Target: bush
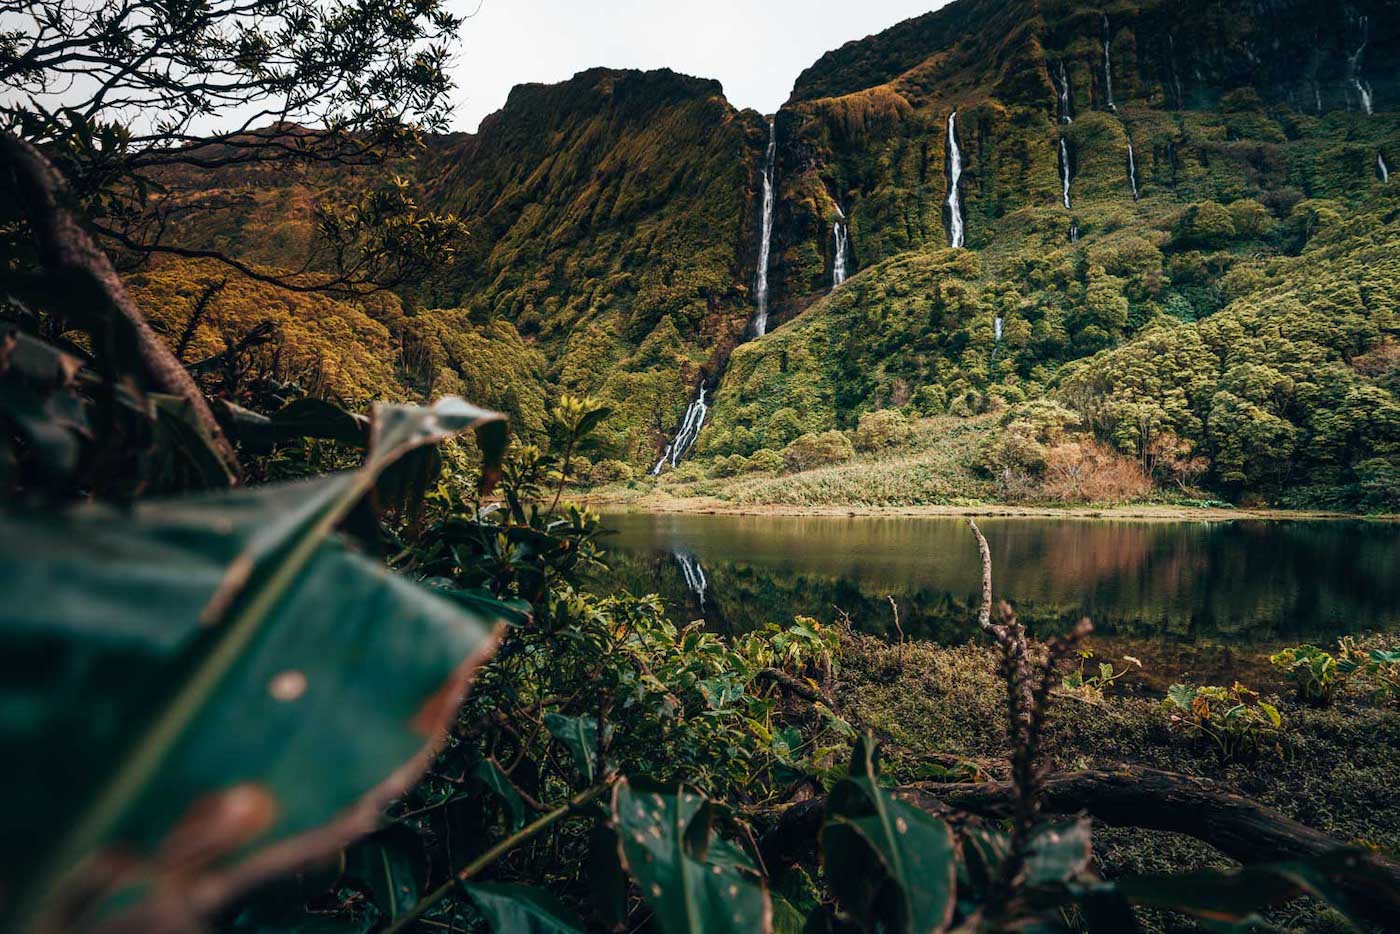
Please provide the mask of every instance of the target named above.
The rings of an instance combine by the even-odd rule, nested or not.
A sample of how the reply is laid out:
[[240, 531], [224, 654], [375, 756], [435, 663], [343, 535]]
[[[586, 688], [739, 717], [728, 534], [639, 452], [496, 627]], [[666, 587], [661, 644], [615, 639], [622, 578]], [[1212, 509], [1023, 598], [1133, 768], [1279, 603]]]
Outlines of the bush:
[[1285, 672], [1295, 685], [1299, 701], [1317, 707], [1329, 706], [1336, 693], [1345, 688], [1345, 673], [1339, 668], [1337, 660], [1329, 653], [1313, 645], [1306, 644], [1282, 650], [1271, 656], [1270, 661], [1275, 667]]
[[939, 384], [919, 386], [914, 392], [912, 399], [912, 404], [916, 411], [925, 416], [935, 416], [945, 414], [948, 407], [948, 398], [946, 390]]
[[778, 473], [784, 469], [785, 463], [783, 455], [776, 451], [763, 449], [756, 452], [749, 458], [745, 472], [751, 473], [764, 472]]
[[856, 453], [850, 440], [842, 433], [835, 430], [822, 433], [810, 433], [803, 435], [784, 448], [782, 455], [785, 468], [790, 472], [798, 472], [828, 465], [843, 463], [852, 459]]
[[871, 452], [900, 446], [906, 444], [912, 436], [912, 426], [904, 414], [896, 409], [884, 409], [862, 415], [853, 436], [854, 450], [862, 452]]
[[749, 459], [741, 455], [735, 454], [727, 457], [721, 456], [715, 458], [709, 472], [711, 477], [718, 478], [725, 478], [738, 475], [748, 471]]
[[635, 472], [631, 466], [617, 459], [604, 459], [594, 465], [588, 475], [589, 483], [600, 484], [616, 482], [628, 482], [635, 478]]
[[1177, 228], [1176, 235], [1178, 241], [1183, 244], [1210, 248], [1224, 246], [1238, 235], [1232, 214], [1222, 205], [1211, 200], [1190, 206], [1183, 214]]
[[1258, 694], [1237, 681], [1231, 688], [1175, 684], [1169, 690], [1162, 706], [1168, 711], [1172, 725], [1191, 736], [1211, 741], [1221, 761], [1236, 761], [1255, 757], [1266, 750], [1282, 758], [1284, 733], [1282, 717], [1275, 706], [1264, 701]]
[[1154, 485], [1138, 461], [1115, 452], [1094, 440], [1068, 440], [1047, 450], [1043, 492], [1047, 497], [1064, 502], [1099, 503], [1120, 503], [1148, 498], [1154, 491]]

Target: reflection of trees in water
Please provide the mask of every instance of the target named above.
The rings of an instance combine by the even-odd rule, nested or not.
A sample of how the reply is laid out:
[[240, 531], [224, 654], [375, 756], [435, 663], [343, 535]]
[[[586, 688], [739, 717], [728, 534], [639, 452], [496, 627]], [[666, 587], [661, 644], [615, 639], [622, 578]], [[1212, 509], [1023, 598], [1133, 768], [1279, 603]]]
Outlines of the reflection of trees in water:
[[[1349, 522], [1219, 523], [987, 519], [983, 525], [993, 550], [998, 595], [1010, 598], [1028, 625], [1047, 633], [1090, 615], [1102, 635], [1189, 641], [1212, 639], [1240, 642], [1330, 640], [1346, 632], [1393, 628], [1400, 622], [1400, 532], [1393, 526]], [[707, 517], [643, 517], [620, 537], [630, 550], [614, 557], [620, 568], [657, 548], [684, 551], [703, 563], [707, 581], [705, 616], [723, 628], [744, 629], [802, 614], [830, 618], [833, 604], [851, 613], [861, 629], [882, 633], [893, 629], [885, 594], [899, 598], [909, 634], [942, 641], [964, 640], [979, 584], [977, 558], [962, 520], [856, 520]], [[674, 563], [629, 574], [628, 587], [664, 591], [683, 572]]]

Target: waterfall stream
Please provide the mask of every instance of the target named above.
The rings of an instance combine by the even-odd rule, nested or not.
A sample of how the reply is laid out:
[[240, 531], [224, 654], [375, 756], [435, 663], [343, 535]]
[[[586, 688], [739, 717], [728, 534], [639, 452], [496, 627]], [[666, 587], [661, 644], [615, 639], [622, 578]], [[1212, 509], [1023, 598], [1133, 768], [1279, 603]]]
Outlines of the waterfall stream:
[[1132, 196], [1134, 201], [1139, 201], [1139, 192], [1137, 176], [1137, 169], [1135, 161], [1135, 154], [1132, 142], [1129, 140], [1127, 150], [1128, 177], [1129, 178]]
[[694, 555], [679, 551], [672, 552], [681, 569], [687, 589], [698, 597], [699, 606], [703, 609], [705, 604], [705, 596], [708, 584], [703, 568], [698, 559]]
[[962, 161], [956, 134], [956, 121], [957, 111], [952, 111], [947, 122], [948, 178], [948, 196], [946, 202], [949, 209], [949, 239], [951, 247], [960, 248], [965, 246], [965, 230], [959, 186], [962, 172]]
[[1104, 74], [1107, 110], [1116, 112], [1116, 106], [1114, 101], [1111, 62], [1111, 32], [1109, 20], [1105, 12], [1102, 16], [1104, 32], [1103, 48], [1104, 52]]
[[1071, 210], [1071, 169], [1069, 152], [1065, 138], [1061, 137], [1059, 141], [1059, 153], [1060, 171], [1062, 186], [1062, 200], [1065, 210]]
[[706, 400], [707, 388], [702, 380], [696, 397], [687, 408], [681, 423], [675, 435], [650, 473], [654, 476], [659, 475], [667, 463], [673, 468], [678, 466], [681, 459], [694, 444], [703, 425], [708, 412]]
[[763, 211], [761, 225], [761, 235], [755, 289], [757, 308], [753, 323], [754, 334], [760, 338], [766, 334], [768, 319], [768, 295], [769, 289], [768, 276], [775, 202], [776, 120], [769, 122], [770, 138], [765, 154], [765, 161], [763, 173]]
[[1369, 40], [1369, 18], [1363, 15], [1359, 19], [1361, 34], [1361, 41], [1353, 54], [1348, 57], [1348, 75], [1350, 81], [1357, 92], [1363, 112], [1368, 116], [1373, 114], [1373, 96], [1371, 86], [1360, 76], [1360, 64]]
[[1390, 176], [1390, 170], [1384, 158], [1383, 154], [1377, 153], [1377, 167], [1380, 178], [1383, 183], [1388, 183]]
[[833, 248], [834, 252], [833, 267], [833, 288], [840, 286], [848, 278], [848, 264], [847, 259], [849, 250], [848, 233], [844, 223], [838, 219], [833, 225]]
[[994, 320], [994, 348], [990, 360], [990, 364], [994, 365], [1003, 335], [1004, 320], [1001, 315], [997, 315]]
[[1062, 123], [1069, 124], [1073, 122], [1071, 111], [1071, 96], [1068, 78], [1064, 63], [1062, 60], [1058, 63], [1059, 105], [1059, 115]]

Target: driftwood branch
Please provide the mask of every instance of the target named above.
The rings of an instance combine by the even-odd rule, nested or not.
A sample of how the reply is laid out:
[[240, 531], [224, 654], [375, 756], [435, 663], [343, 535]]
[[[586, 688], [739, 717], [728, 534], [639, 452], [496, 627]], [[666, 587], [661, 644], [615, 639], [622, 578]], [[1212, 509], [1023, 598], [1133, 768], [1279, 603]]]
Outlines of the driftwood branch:
[[[1141, 767], [1124, 767], [1051, 774], [1043, 778], [1039, 791], [1041, 811], [1068, 816], [1083, 813], [1111, 826], [1187, 834], [1242, 864], [1337, 857], [1335, 885], [1351, 902], [1355, 910], [1387, 930], [1400, 930], [1400, 866], [1377, 855], [1350, 851], [1347, 844], [1244, 797], [1220, 790], [1207, 780]], [[941, 817], [959, 813], [997, 820], [1014, 817], [1018, 794], [1012, 782], [929, 784], [900, 787], [894, 794], [921, 809]], [[819, 797], [771, 813], [759, 842], [764, 863], [770, 866], [789, 865], [813, 853], [826, 804]]]
[[184, 399], [223, 460], [236, 475], [240, 470], [234, 451], [196, 383], [141, 314], [105, 254], [75, 221], [65, 204], [66, 194], [62, 179], [45, 157], [30, 145], [9, 132], [0, 132], [0, 188], [12, 198], [31, 228], [40, 261], [47, 276], [47, 290], [64, 296], [62, 313], [90, 333], [95, 355], [109, 354], [137, 376], [143, 387]]

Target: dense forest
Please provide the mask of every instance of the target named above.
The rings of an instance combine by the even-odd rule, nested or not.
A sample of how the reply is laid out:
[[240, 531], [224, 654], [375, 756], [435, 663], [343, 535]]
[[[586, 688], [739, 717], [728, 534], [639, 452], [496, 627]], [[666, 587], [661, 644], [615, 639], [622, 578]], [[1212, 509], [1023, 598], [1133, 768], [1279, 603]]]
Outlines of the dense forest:
[[[849, 592], [838, 582], [727, 568], [722, 609], [743, 605], [765, 622], [725, 632], [683, 619], [646, 562], [616, 553], [586, 497], [707, 497], [745, 505], [1260, 504], [1352, 513], [1400, 512], [1400, 188], [1400, 16], [1384, 1], [962, 0], [822, 56], [774, 116], [734, 109], [718, 82], [666, 72], [588, 70], [557, 86], [523, 85], [473, 134], [450, 133], [451, 58], [465, 23], [444, 0], [0, 0], [0, 746], [7, 764], [0, 852], [0, 931], [485, 932], [1383, 931], [1400, 929], [1400, 651], [1393, 632], [1338, 631], [1257, 658], [1262, 684], [1145, 667], [1063, 606], [1012, 606], [979, 522], [957, 528], [981, 573], [967, 600], [934, 591], [908, 602]], [[1301, 582], [1287, 598], [1296, 617], [1322, 601]], [[1063, 573], [1089, 578], [1096, 556], [1069, 554]], [[939, 624], [907, 634], [912, 613]]]

